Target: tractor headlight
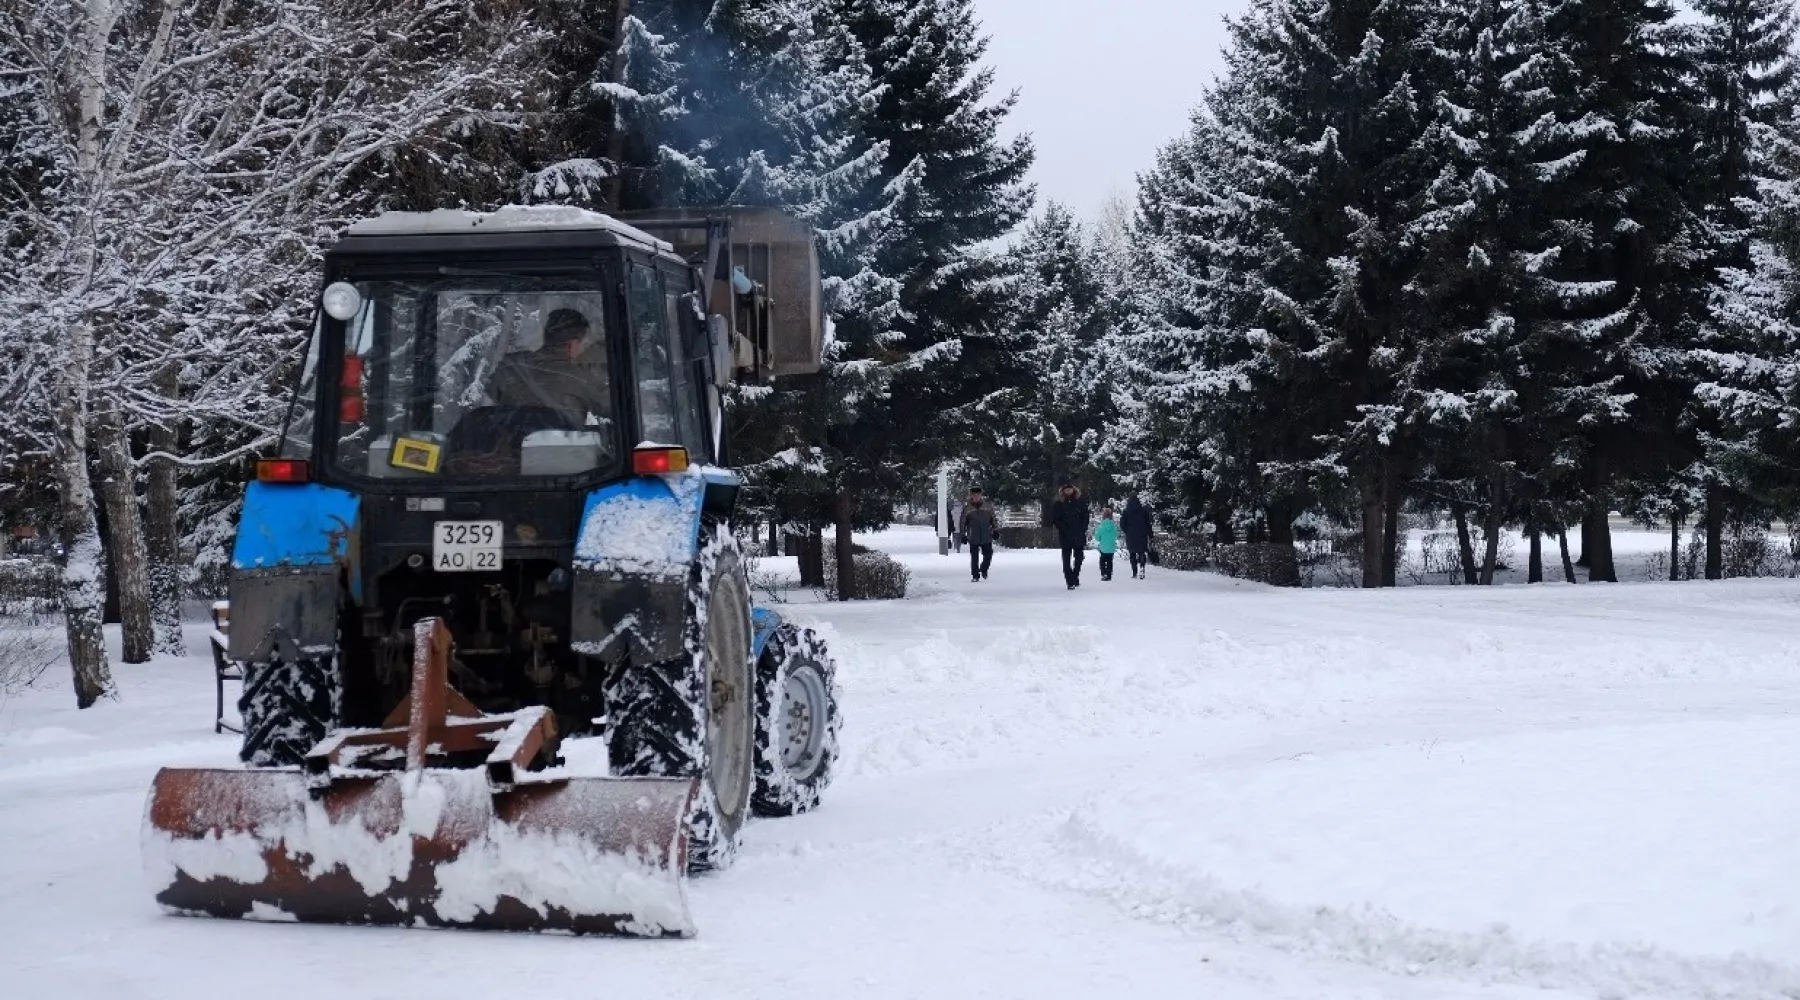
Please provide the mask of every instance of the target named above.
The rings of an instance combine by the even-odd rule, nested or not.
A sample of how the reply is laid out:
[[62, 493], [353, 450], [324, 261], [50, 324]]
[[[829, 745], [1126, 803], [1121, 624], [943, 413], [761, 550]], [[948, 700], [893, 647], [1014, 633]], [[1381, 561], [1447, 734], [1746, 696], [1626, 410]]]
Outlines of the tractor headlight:
[[346, 282], [334, 282], [325, 289], [322, 296], [322, 305], [325, 312], [334, 319], [347, 322], [356, 316], [363, 302], [360, 293], [355, 286]]

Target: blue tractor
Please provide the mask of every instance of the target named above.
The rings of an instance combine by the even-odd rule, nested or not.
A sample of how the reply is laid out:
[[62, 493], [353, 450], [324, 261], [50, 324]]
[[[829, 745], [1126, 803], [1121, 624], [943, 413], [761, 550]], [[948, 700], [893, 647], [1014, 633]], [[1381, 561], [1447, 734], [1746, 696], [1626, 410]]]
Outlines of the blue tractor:
[[[554, 734], [602, 737], [612, 775], [685, 780], [691, 801], [680, 813], [687, 869], [723, 866], [748, 815], [794, 815], [814, 807], [831, 776], [839, 727], [832, 659], [817, 636], [752, 603], [745, 561], [730, 526], [741, 483], [731, 470], [723, 407], [732, 380], [816, 372], [822, 331], [818, 267], [809, 226], [771, 211], [736, 209], [651, 214], [626, 221], [572, 208], [515, 207], [492, 212], [391, 213], [356, 224], [327, 254], [316, 334], [287, 418], [279, 457], [262, 460], [246, 492], [233, 556], [228, 657], [243, 666], [241, 757], [250, 770], [306, 771], [311, 760], [345, 781], [382, 766], [378, 753], [351, 760], [344, 747], [400, 721], [423, 700], [424, 622], [447, 632], [448, 713], [510, 720], [522, 712]], [[444, 736], [414, 755], [434, 767], [467, 766]], [[527, 771], [557, 764], [554, 739], [532, 746]], [[174, 895], [169, 905], [215, 912], [235, 907]], [[329, 919], [333, 911], [285, 900], [305, 918]], [[165, 825], [193, 825], [193, 806]], [[231, 832], [215, 823], [199, 840]]]

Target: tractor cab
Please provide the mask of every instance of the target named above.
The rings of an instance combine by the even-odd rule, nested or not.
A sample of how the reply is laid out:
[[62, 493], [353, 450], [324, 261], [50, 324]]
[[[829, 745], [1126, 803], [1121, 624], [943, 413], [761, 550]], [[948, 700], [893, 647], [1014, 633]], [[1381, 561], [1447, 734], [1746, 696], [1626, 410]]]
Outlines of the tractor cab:
[[796, 358], [818, 365], [818, 267], [808, 229], [776, 213], [737, 209], [704, 215], [650, 214], [631, 224], [575, 209], [519, 207], [492, 213], [392, 213], [355, 225], [328, 255], [318, 330], [283, 435], [282, 459], [269, 473], [307, 476], [365, 493], [573, 490], [681, 461], [724, 464], [720, 391], [735, 378], [790, 374]]

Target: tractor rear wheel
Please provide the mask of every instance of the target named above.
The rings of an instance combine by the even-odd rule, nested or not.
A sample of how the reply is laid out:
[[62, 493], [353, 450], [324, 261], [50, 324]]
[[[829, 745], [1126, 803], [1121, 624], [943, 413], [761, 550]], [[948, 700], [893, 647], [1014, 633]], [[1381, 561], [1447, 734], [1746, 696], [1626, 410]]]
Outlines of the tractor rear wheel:
[[750, 646], [749, 590], [740, 555], [730, 533], [721, 527], [704, 547], [690, 578], [681, 657], [651, 665], [626, 664], [610, 681], [607, 694], [609, 749], [614, 773], [627, 776], [701, 777], [700, 797], [689, 823], [689, 865], [698, 871], [726, 867], [734, 854], [736, 836], [749, 811], [753, 784], [754, 694]]
[[831, 779], [831, 770], [838, 754], [839, 714], [834, 662], [823, 642], [813, 631], [783, 622], [769, 639], [757, 668], [756, 792], [753, 803], [757, 815], [774, 817], [795, 815], [815, 809]]
[[243, 690], [238, 702], [243, 738], [239, 758], [253, 767], [298, 766], [306, 753], [334, 727], [341, 698], [339, 676], [332, 656], [307, 657], [293, 655], [291, 648], [286, 655], [277, 651], [269, 661], [245, 664]]

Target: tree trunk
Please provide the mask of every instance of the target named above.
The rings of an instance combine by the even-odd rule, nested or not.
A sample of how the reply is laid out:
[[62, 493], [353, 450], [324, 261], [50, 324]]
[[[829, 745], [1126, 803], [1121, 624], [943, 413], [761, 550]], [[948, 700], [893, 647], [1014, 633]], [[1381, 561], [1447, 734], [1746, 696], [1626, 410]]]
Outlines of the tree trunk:
[[1382, 551], [1383, 523], [1382, 499], [1378, 481], [1372, 477], [1365, 480], [1362, 486], [1361, 505], [1362, 551], [1361, 585], [1365, 588], [1376, 588], [1382, 585], [1383, 567]]
[[1480, 584], [1484, 586], [1493, 585], [1497, 561], [1499, 535], [1504, 523], [1505, 495], [1505, 484], [1498, 474], [1491, 479], [1489, 501], [1483, 523], [1485, 547], [1481, 567]]
[[1300, 577], [1294, 541], [1293, 517], [1284, 510], [1270, 510], [1268, 517], [1268, 542], [1275, 557], [1274, 564], [1271, 568], [1271, 583], [1280, 586], [1300, 586]]
[[[606, 209], [615, 213], [624, 207], [624, 159], [626, 132], [616, 99], [612, 108], [606, 148], [608, 175], [605, 182]], [[626, 62], [621, 52], [625, 25], [630, 14], [630, 0], [615, 0], [611, 37], [611, 83], [622, 87], [625, 80]], [[712, 282], [716, 276], [707, 274], [705, 281]]]
[[1588, 557], [1589, 582], [1617, 582], [1611, 543], [1607, 504], [1607, 495], [1610, 478], [1605, 455], [1597, 449], [1590, 459], [1589, 473], [1590, 477], [1587, 518], [1591, 523], [1591, 530], [1584, 529], [1583, 554]]
[[1213, 523], [1215, 530], [1214, 540], [1216, 544], [1236, 544], [1236, 534], [1231, 515], [1229, 510], [1219, 509], [1215, 511]]
[[1558, 534], [1559, 551], [1566, 582], [1572, 584], [1577, 583], [1575, 566], [1570, 557], [1567, 535], [1567, 530], [1565, 526]]
[[1581, 554], [1574, 560], [1574, 565], [1587, 568], [1590, 564], [1591, 540], [1598, 532], [1593, 520], [1590, 508], [1584, 506], [1581, 525], [1583, 532], [1583, 540]]
[[[155, 632], [154, 653], [175, 656], [185, 655], [181, 608], [182, 589], [181, 582], [178, 470], [173, 462], [157, 461], [150, 464], [147, 475], [146, 520], [146, 540], [150, 566], [150, 603]], [[176, 453], [180, 437], [178, 425], [173, 421], [153, 428], [148, 439], [151, 452]], [[178, 392], [177, 373], [172, 367], [158, 378], [159, 392], [167, 399], [175, 399]]]
[[1381, 586], [1390, 588], [1397, 586], [1398, 528], [1400, 506], [1396, 478], [1392, 460], [1383, 460], [1383, 493], [1382, 500], [1384, 512], [1382, 548]]
[[1705, 580], [1718, 580], [1723, 578], [1722, 551], [1725, 514], [1725, 500], [1721, 486], [1709, 484], [1706, 490], [1705, 503], [1705, 529], [1706, 541], [1705, 564]]
[[824, 568], [822, 532], [815, 528], [799, 539], [799, 556], [798, 561], [801, 586], [812, 587], [824, 587]]
[[1466, 509], [1460, 504], [1455, 504], [1452, 508], [1457, 534], [1458, 548], [1464, 583], [1468, 585], [1476, 585], [1478, 578], [1478, 571], [1468, 527]]
[[70, 364], [60, 373], [55, 414], [56, 466], [62, 536], [65, 549], [61, 594], [68, 648], [78, 708], [86, 709], [113, 692], [113, 685], [104, 638], [103, 613], [105, 582], [104, 555], [98, 533], [95, 504], [87, 459], [86, 399], [93, 344], [91, 327], [79, 320], [71, 331]]
[[1530, 525], [1527, 530], [1529, 546], [1528, 567], [1528, 584], [1543, 583], [1542, 532], [1534, 525]]
[[[92, 370], [95, 354], [95, 332], [90, 319], [77, 314], [62, 333], [64, 348], [54, 369], [55, 401], [53, 417], [62, 537], [65, 548], [61, 590], [67, 642], [78, 708], [86, 709], [113, 692], [113, 685], [104, 638], [103, 614], [105, 567], [88, 464], [88, 427]], [[118, 15], [116, 7], [104, 0], [88, 0], [82, 13], [76, 47], [78, 85], [76, 183], [88, 185], [87, 196], [97, 197], [102, 170], [102, 125], [106, 107], [108, 41]], [[93, 275], [99, 254], [92, 215], [77, 222], [69, 255], [75, 266], [67, 270], [76, 275]], [[80, 277], [67, 300], [78, 301], [88, 288]]]
[[110, 563], [118, 591], [121, 629], [121, 658], [124, 663], [141, 663], [149, 661], [155, 640], [151, 613], [147, 547], [143, 519], [138, 503], [128, 437], [122, 414], [115, 405], [104, 408], [95, 427], [96, 448], [101, 479], [100, 491], [106, 510], [109, 529]]
[[1680, 580], [1681, 556], [1681, 548], [1680, 544], [1682, 520], [1678, 514], [1671, 514], [1670, 537], [1670, 559], [1669, 578], [1671, 582]]
[[782, 555], [781, 545], [782, 535], [780, 529], [780, 522], [772, 519], [769, 525], [769, 534], [767, 542], [767, 554], [772, 557]]
[[836, 496], [834, 507], [836, 533], [835, 546], [838, 592], [839, 601], [857, 600], [858, 592], [856, 585], [852, 526], [853, 498], [848, 488], [840, 488]]

